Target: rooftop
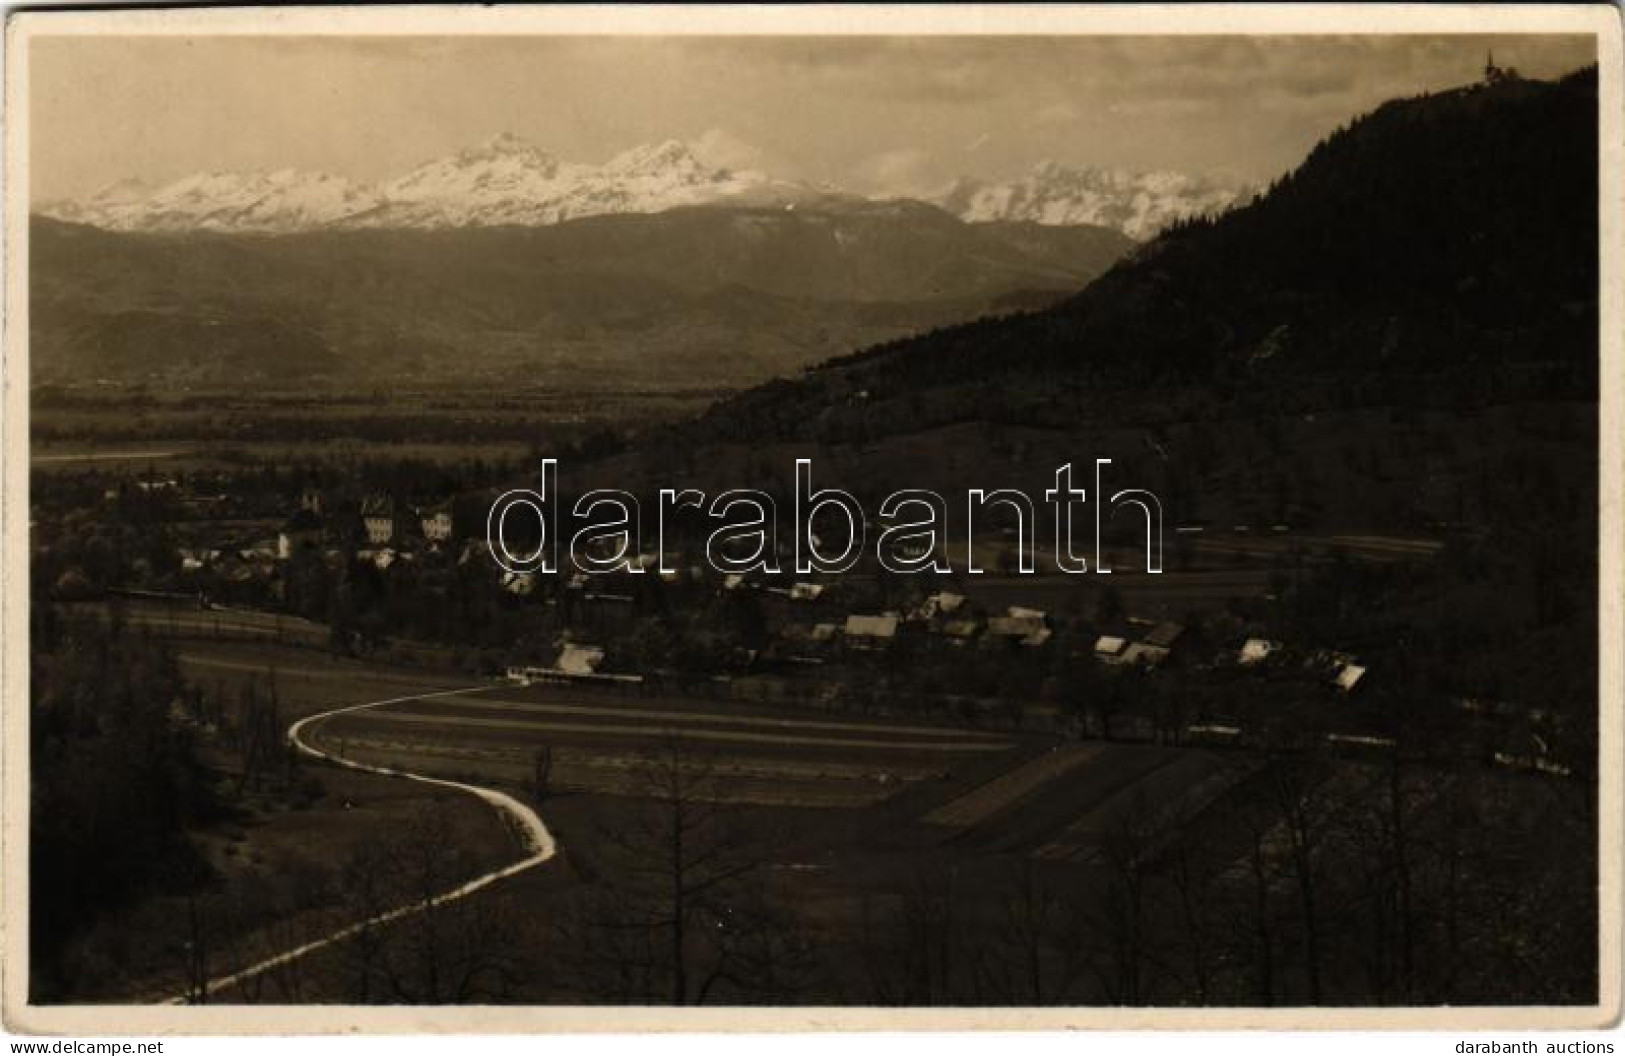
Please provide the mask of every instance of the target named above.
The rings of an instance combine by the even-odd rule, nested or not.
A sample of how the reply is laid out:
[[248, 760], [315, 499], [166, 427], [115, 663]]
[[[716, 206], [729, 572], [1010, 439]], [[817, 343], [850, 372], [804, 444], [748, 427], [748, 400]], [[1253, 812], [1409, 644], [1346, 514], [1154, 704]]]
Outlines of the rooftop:
[[848, 637], [891, 638], [895, 636], [898, 624], [898, 616], [891, 614], [882, 615], [849, 615], [846, 621], [844, 632]]

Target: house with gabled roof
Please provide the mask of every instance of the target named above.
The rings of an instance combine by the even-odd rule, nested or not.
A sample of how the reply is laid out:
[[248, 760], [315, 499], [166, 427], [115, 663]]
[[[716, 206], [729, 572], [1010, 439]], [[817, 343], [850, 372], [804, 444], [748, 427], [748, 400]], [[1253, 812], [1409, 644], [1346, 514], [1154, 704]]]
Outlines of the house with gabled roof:
[[374, 494], [362, 500], [360, 514], [366, 541], [370, 546], [382, 546], [400, 542], [405, 534], [402, 516], [392, 496], [385, 494]]
[[1281, 643], [1255, 637], [1246, 639], [1238, 654], [1237, 660], [1239, 664], [1247, 666], [1260, 664], [1282, 648]]
[[1171, 655], [1184, 632], [1184, 628], [1178, 623], [1165, 621], [1157, 624], [1139, 640], [1129, 645], [1122, 654], [1120, 662], [1127, 665], [1157, 666]]
[[447, 501], [422, 508], [418, 512], [421, 533], [424, 539], [431, 543], [445, 543], [451, 540], [454, 533], [455, 521], [452, 502]]

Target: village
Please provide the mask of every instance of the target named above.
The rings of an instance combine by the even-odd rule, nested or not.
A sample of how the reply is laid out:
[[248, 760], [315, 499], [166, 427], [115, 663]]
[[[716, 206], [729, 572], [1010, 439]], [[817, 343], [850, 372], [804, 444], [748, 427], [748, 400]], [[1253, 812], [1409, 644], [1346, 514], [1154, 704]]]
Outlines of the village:
[[[1305, 640], [1283, 593], [1305, 577], [1340, 577], [1432, 559], [1437, 543], [1363, 536], [1297, 539], [1271, 532], [1174, 525], [1186, 567], [1153, 575], [1133, 571], [1138, 549], [1131, 533], [1098, 554], [1117, 576], [1066, 576], [1064, 557], [1034, 575], [1023, 571], [1032, 519], [1006, 516], [1004, 530], [956, 543], [934, 532], [935, 552], [913, 538], [898, 551], [934, 570], [899, 573], [869, 548], [848, 572], [795, 574], [798, 540], [772, 537], [770, 558], [750, 573], [721, 571], [711, 527], [703, 518], [673, 519], [660, 532], [661, 547], [624, 555], [635, 534], [595, 528], [582, 553], [609, 572], [511, 570], [487, 535], [499, 484], [469, 487], [466, 476], [407, 472], [380, 488], [335, 470], [308, 469], [244, 472], [225, 470], [173, 475], [92, 472], [62, 494], [96, 507], [95, 518], [144, 528], [141, 552], [105, 556], [100, 546], [44, 548], [52, 600], [92, 604], [113, 597], [173, 630], [176, 609], [206, 611], [215, 634], [263, 634], [322, 650], [515, 682], [596, 685], [620, 694], [680, 693], [821, 710], [943, 716], [987, 726], [1048, 731], [1071, 737], [1246, 748], [1316, 744], [1344, 753], [1392, 752], [1394, 709], [1408, 707], [1382, 679], [1382, 664], [1404, 663], [1404, 648], [1388, 642], [1374, 659], [1355, 642]], [[1553, 758], [1552, 746], [1573, 735], [1559, 716], [1509, 700], [1452, 694], [1438, 702], [1451, 719], [1406, 750], [1562, 776], [1571, 768]], [[821, 521], [813, 544], [836, 550], [848, 544], [838, 519]], [[895, 530], [895, 515], [867, 526], [868, 535]]]
[[[1279, 725], [1276, 701], [1296, 695], [1292, 707], [1327, 713], [1328, 735], [1354, 745], [1369, 737], [1362, 699], [1369, 666], [1347, 649], [1287, 640], [1268, 619], [1269, 598], [1133, 605], [1132, 572], [1094, 590], [1059, 590], [1068, 578], [1020, 573], [1015, 530], [978, 549], [995, 574], [942, 564], [947, 573], [898, 574], [871, 557], [846, 574], [727, 573], [712, 566], [703, 534], [674, 535], [675, 562], [649, 550], [626, 559], [617, 573], [514, 571], [503, 567], [486, 536], [488, 491], [453, 493], [424, 498], [339, 485], [332, 474], [307, 473], [274, 492], [288, 512], [279, 519], [263, 516], [275, 505], [235, 498], [232, 476], [125, 480], [101, 491], [101, 504], [111, 517], [163, 522], [173, 561], [136, 558], [123, 578], [104, 575], [94, 584], [79, 564], [56, 575], [51, 593], [70, 603], [112, 594], [133, 602], [305, 620], [307, 644], [345, 655], [393, 655], [421, 663], [426, 650], [470, 674], [520, 682], [596, 682], [633, 692], [672, 689], [838, 710], [947, 713], [978, 722], [1161, 743], [1256, 744], [1256, 730]], [[589, 551], [603, 558], [626, 539], [611, 534], [593, 539]], [[786, 566], [794, 562], [793, 543], [780, 540], [777, 553]]]

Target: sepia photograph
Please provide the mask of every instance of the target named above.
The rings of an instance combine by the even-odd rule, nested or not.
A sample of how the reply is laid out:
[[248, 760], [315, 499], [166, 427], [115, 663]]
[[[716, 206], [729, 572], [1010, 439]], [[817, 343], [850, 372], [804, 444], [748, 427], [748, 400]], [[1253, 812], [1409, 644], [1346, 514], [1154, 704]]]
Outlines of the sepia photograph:
[[147, 1031], [1018, 1027], [1202, 1025], [1602, 1027], [1619, 1016], [1621, 598], [1620, 16], [1612, 5], [1459, 9], [871, 8], [36, 11], [8, 18], [4, 561], [6, 1020], [13, 1031]]

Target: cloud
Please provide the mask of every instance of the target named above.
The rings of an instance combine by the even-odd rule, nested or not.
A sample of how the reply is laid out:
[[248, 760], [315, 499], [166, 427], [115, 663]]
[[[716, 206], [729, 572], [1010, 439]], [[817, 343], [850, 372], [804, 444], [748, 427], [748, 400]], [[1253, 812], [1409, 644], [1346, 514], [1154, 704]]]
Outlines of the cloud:
[[858, 167], [859, 178], [872, 193], [900, 196], [917, 196], [929, 194], [947, 180], [932, 154], [919, 148], [907, 147], [884, 151], [863, 160]]
[[765, 168], [766, 155], [762, 150], [719, 128], [710, 128], [691, 144], [694, 153], [702, 160], [710, 165], [733, 170]]
[[1080, 111], [1073, 103], [1066, 101], [1058, 101], [1039, 108], [1034, 114], [1033, 120], [1035, 124], [1047, 126], [1063, 126], [1075, 122], [1080, 116]]

